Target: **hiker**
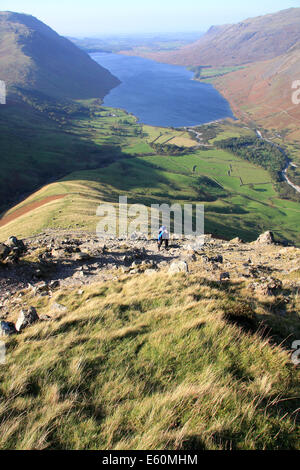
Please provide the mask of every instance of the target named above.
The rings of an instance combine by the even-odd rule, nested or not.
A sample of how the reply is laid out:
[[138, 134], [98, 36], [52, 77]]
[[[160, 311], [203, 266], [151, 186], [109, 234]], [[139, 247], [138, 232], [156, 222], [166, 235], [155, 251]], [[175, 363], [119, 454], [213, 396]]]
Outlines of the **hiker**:
[[159, 229], [158, 242], [158, 249], [160, 252], [160, 249], [164, 241], [165, 247], [166, 251], [167, 250], [169, 245], [169, 233], [166, 227], [164, 226], [163, 226]]

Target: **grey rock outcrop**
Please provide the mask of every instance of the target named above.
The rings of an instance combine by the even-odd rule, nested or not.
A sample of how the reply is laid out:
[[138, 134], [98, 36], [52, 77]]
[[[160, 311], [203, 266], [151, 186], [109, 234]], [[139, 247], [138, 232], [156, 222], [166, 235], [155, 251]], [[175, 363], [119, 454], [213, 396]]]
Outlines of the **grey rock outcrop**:
[[183, 272], [187, 273], [189, 271], [188, 264], [184, 261], [176, 261], [172, 262], [169, 269], [169, 273], [178, 273]]
[[274, 236], [272, 232], [271, 231], [267, 231], [259, 236], [259, 237], [256, 241], [257, 244], [261, 244], [270, 245], [274, 244]]
[[16, 330], [20, 332], [21, 331], [31, 325], [37, 322], [39, 319], [38, 315], [35, 308], [31, 307], [27, 310], [22, 310], [16, 323]]

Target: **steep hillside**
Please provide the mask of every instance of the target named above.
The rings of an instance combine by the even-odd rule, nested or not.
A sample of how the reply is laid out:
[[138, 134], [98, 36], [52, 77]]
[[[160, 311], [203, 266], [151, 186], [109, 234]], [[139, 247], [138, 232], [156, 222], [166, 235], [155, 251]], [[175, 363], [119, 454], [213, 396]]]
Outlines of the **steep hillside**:
[[295, 90], [292, 89], [292, 84], [300, 75], [300, 65], [299, 56], [300, 50], [297, 49], [268, 61], [263, 61], [252, 64], [246, 68], [218, 77], [213, 78], [212, 82], [218, 89], [229, 101], [235, 114], [243, 120], [248, 122], [255, 121], [256, 124], [273, 132], [269, 135], [275, 137], [279, 135], [285, 140], [287, 144], [293, 143], [297, 145], [290, 148], [293, 158], [300, 162], [299, 152], [300, 136], [299, 126], [300, 118], [300, 106], [292, 103], [292, 94]]
[[105, 159], [113, 159], [112, 153], [118, 155], [118, 150], [105, 149], [94, 142], [93, 138], [77, 131], [71, 123], [74, 116], [86, 121], [93, 116], [92, 101], [79, 102], [74, 99], [95, 98], [95, 103], [113, 88], [119, 84], [119, 80], [95, 62], [85, 53], [68, 40], [62, 37], [34, 17], [22, 14], [7, 12], [0, 12], [0, 79], [6, 82], [8, 94], [7, 105], [0, 105], [0, 212], [11, 202], [21, 198], [28, 192], [49, 181], [77, 168], [100, 167]]
[[67, 98], [101, 98], [120, 82], [108, 71], [101, 67], [69, 40], [60, 36], [50, 28], [32, 16], [9, 12], [0, 12], [0, 79], [6, 81], [10, 90], [14, 87], [33, 90], [51, 96]]
[[166, 53], [153, 54], [152, 57], [158, 60], [179, 65], [201, 65], [228, 66], [241, 65], [262, 60], [271, 59], [287, 52], [300, 41], [300, 8], [291, 8], [277, 13], [254, 18], [251, 18], [237, 24], [212, 27], [200, 40], [177, 51]]
[[[120, 450], [151, 449], [201, 450], [208, 449], [299, 449], [299, 370], [292, 362], [291, 351], [294, 340], [299, 338], [299, 250], [266, 243], [244, 244], [237, 240], [228, 243], [208, 238], [203, 250], [193, 250], [189, 242], [173, 243], [169, 251], [158, 253], [154, 241], [112, 240], [104, 245], [91, 233], [50, 232], [25, 241], [29, 251], [19, 263], [5, 262], [0, 268], [0, 290], [2, 297], [0, 330], [4, 332], [8, 322], [15, 323], [22, 330], [2, 339], [6, 344], [6, 364], [0, 367], [0, 449], [116, 449]], [[220, 282], [220, 273], [228, 271], [227, 280]]]

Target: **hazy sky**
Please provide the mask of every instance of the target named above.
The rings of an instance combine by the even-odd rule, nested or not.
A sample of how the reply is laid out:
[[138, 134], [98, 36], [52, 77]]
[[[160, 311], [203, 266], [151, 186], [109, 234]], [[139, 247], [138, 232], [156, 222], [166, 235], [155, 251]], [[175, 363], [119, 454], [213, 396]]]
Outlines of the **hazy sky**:
[[102, 33], [167, 32], [204, 31], [214, 24], [219, 24], [237, 22], [246, 18], [274, 12], [291, 7], [300, 7], [300, 0], [252, 0], [248, 2], [244, 0], [50, 0], [2, 0], [0, 4], [0, 9], [27, 13], [36, 16], [61, 34], [77, 36], [94, 36]]

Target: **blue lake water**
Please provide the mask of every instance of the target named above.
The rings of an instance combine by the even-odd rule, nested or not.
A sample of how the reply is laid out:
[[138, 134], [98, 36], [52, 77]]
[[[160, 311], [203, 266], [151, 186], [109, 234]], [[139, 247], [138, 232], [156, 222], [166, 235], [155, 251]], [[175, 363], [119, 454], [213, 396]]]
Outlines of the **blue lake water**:
[[113, 89], [104, 99], [104, 105], [110, 107], [121, 108], [135, 115], [143, 123], [156, 126], [169, 127], [195, 126], [228, 117], [234, 117], [229, 104], [212, 85], [194, 81], [192, 72], [183, 67], [158, 63], [147, 59], [107, 53], [92, 53], [91, 57], [121, 80], [122, 84]]

